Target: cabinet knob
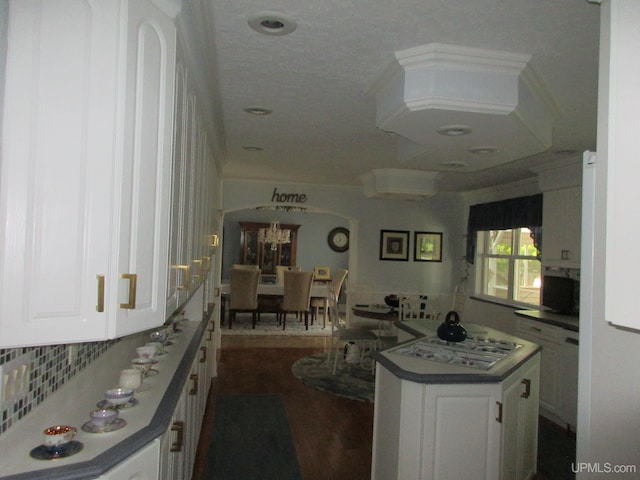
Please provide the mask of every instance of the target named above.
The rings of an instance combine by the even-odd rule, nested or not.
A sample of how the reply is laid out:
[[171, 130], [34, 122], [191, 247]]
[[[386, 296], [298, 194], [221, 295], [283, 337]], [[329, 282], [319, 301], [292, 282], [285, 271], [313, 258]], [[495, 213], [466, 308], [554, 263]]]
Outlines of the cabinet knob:
[[171, 427], [171, 431], [177, 433], [176, 440], [172, 444], [170, 448], [170, 452], [181, 452], [184, 444], [184, 421], [174, 421]]
[[531, 380], [529, 379], [524, 379], [520, 382], [525, 386], [525, 390], [521, 395], [522, 398], [528, 398], [530, 397], [531, 389]]
[[137, 274], [130, 274], [124, 273], [120, 275], [122, 279], [129, 280], [128, 299], [127, 303], [120, 304], [120, 308], [127, 309], [135, 309], [136, 300], [137, 278]]
[[100, 274], [96, 276], [98, 283], [98, 290], [97, 297], [96, 312], [104, 312], [104, 308], [105, 280], [105, 276]]
[[198, 391], [198, 375], [196, 374], [191, 374], [189, 378], [193, 382], [192, 387], [189, 391], [189, 395], [197, 395]]

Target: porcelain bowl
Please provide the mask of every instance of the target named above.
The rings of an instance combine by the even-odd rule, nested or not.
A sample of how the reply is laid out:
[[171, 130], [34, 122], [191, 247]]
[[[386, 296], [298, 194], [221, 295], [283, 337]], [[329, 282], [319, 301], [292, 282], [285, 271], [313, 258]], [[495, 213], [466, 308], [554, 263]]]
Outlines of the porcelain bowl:
[[90, 416], [91, 422], [95, 425], [99, 427], [103, 427], [108, 424], [112, 422], [118, 418], [119, 414], [118, 410], [112, 409], [97, 409], [90, 412]]
[[158, 342], [163, 343], [167, 341], [168, 337], [168, 332], [165, 330], [159, 330], [153, 332], [149, 335], [152, 342]]
[[110, 404], [115, 405], [122, 405], [132, 400], [134, 394], [134, 390], [130, 388], [125, 388], [120, 387], [116, 388], [108, 389], [105, 393], [105, 398]]
[[157, 350], [156, 346], [152, 346], [146, 345], [145, 346], [141, 346], [136, 348], [136, 353], [137, 353], [139, 357], [152, 359], [156, 356]]

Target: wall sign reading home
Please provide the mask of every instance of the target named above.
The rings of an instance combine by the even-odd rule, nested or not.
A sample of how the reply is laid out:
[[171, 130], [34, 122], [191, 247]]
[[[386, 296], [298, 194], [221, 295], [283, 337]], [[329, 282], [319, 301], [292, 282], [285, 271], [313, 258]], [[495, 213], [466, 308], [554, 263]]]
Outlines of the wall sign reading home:
[[278, 192], [277, 187], [275, 187], [271, 198], [271, 202], [278, 203], [304, 203], [308, 200], [306, 194], [302, 193], [287, 193], [281, 192], [283, 193]]

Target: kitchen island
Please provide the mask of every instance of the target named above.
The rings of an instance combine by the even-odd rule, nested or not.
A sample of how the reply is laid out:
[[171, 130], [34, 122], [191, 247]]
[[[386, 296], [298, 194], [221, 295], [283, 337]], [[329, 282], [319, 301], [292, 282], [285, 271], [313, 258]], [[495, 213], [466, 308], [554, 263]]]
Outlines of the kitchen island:
[[[456, 346], [440, 345], [435, 332], [441, 322], [430, 320], [414, 320], [398, 323], [400, 345], [372, 354], [377, 362], [372, 465], [372, 479], [436, 479], [461, 478], [513, 480], [531, 478], [536, 469], [540, 347], [533, 343], [481, 325], [466, 324], [468, 339]], [[476, 345], [466, 353], [473, 341]]]

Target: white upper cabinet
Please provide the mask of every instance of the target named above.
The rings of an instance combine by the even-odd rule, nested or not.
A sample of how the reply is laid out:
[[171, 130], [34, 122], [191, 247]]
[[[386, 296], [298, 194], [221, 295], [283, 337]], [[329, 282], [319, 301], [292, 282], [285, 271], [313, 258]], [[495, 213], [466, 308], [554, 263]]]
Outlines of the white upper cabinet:
[[581, 209], [582, 203], [580, 186], [544, 192], [543, 197], [543, 228], [542, 261], [545, 266], [550, 266], [570, 268], [580, 268], [581, 230]]
[[0, 220], [3, 227], [0, 237], [0, 347], [52, 344], [113, 338], [162, 324], [165, 319], [175, 63], [175, 29], [170, 17], [148, 0], [97, 1], [87, 0], [18, 0], [10, 2], [0, 181]]

